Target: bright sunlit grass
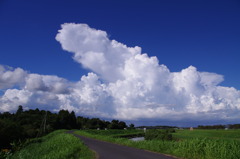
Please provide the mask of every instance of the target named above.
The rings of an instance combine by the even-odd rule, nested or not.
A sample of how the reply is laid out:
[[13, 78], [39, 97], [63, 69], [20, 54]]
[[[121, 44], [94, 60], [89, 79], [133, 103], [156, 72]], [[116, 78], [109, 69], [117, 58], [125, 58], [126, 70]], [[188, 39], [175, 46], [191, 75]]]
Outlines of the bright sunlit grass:
[[87, 148], [79, 139], [70, 134], [67, 134], [63, 131], [56, 131], [46, 136], [41, 138], [37, 141], [30, 144], [18, 152], [17, 152], [10, 158], [15, 159], [79, 159], [77, 158], [86, 159], [90, 159], [94, 158], [94, 153]]
[[[76, 133], [82, 135], [110, 142], [138, 148], [166, 154], [170, 154], [176, 156], [187, 159], [240, 159], [240, 151], [239, 130], [196, 130], [192, 131], [186, 130], [180, 130], [173, 134], [175, 140], [171, 141], [153, 140], [137, 141], [139, 142], [132, 141], [126, 138], [119, 138], [113, 137], [110, 135], [106, 135], [110, 133], [103, 130], [98, 131], [96, 130], [89, 131], [76, 131]], [[125, 134], [127, 134], [127, 131], [121, 131]], [[118, 131], [119, 136], [121, 132]]]

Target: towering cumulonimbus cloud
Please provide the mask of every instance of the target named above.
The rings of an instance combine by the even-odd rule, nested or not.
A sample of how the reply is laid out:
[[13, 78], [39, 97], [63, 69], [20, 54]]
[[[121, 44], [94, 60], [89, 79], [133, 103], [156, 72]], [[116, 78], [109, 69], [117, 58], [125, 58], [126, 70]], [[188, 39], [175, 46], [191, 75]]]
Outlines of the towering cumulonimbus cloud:
[[63, 49], [72, 53], [74, 60], [79, 63], [85, 68], [92, 71], [83, 77], [77, 82], [71, 82], [66, 79], [55, 76], [32, 74], [19, 68], [15, 69], [4, 66], [0, 66], [0, 89], [3, 89], [3, 94], [0, 98], [0, 111], [15, 110], [17, 104], [27, 105], [45, 106], [51, 110], [67, 109], [73, 110], [77, 113], [92, 116], [130, 120], [146, 119], [153, 120], [170, 120], [168, 121], [186, 120], [190, 118], [194, 120], [234, 120], [238, 118], [240, 114], [240, 91], [233, 88], [218, 86], [224, 80], [222, 75], [206, 72], [199, 72], [194, 66], [190, 66], [179, 72], [172, 72], [164, 65], [160, 65], [157, 57], [150, 57], [146, 54], [142, 53], [140, 47], [129, 47], [114, 40], [109, 39], [105, 31], [98, 30], [91, 28], [86, 24], [65, 23], [56, 36], [56, 40], [60, 43]]
[[100, 75], [104, 79], [111, 82], [114, 82], [120, 79], [124, 79], [124, 72], [125, 62], [132, 57], [136, 55], [141, 53], [140, 47], [130, 48], [114, 40], [108, 40], [107, 33], [103, 31], [90, 28], [87, 24], [62, 24], [62, 28], [56, 36], [56, 40], [60, 42], [63, 49], [73, 53], [74, 60], [80, 63], [85, 67]]
[[[63, 49], [73, 53], [73, 58], [83, 66], [93, 71], [98, 76], [106, 81], [106, 87], [107, 93], [113, 101], [114, 105], [115, 115], [121, 118], [144, 118], [161, 117], [166, 112], [176, 114], [190, 113], [195, 114], [199, 112], [203, 112], [209, 114], [221, 110], [232, 110], [240, 108], [239, 101], [240, 95], [238, 89], [216, 86], [223, 81], [223, 76], [214, 73], [204, 72], [198, 72], [196, 68], [191, 66], [179, 72], [171, 73], [167, 67], [159, 64], [157, 57], [150, 57], [146, 54], [142, 54], [140, 46], [131, 48], [114, 40], [109, 39], [106, 32], [94, 29], [85, 24], [70, 24], [63, 24], [56, 37], [57, 41], [61, 43]], [[219, 92], [229, 92], [228, 95]]]

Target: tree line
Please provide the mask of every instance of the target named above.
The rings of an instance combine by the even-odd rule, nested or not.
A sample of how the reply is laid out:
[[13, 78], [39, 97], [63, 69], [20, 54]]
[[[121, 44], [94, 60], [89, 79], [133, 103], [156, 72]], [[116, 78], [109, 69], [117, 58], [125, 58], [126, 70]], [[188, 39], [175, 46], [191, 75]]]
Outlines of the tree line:
[[224, 128], [233, 129], [240, 129], [240, 124], [230, 124], [226, 125], [204, 125], [206, 126], [202, 125], [200, 125], [199, 124], [198, 129], [226, 129]]
[[[33, 110], [34, 109], [26, 110], [24, 111], [22, 106], [19, 106], [17, 111], [14, 113], [5, 112], [0, 114], [0, 149], [5, 148], [11, 148], [11, 143], [26, 140], [27, 138], [31, 138], [38, 137], [58, 129], [123, 129], [128, 127], [126, 123], [122, 121], [116, 120], [108, 121], [102, 120], [98, 118], [88, 118], [80, 116], [76, 116], [74, 111], [69, 112], [68, 110], [61, 110], [57, 113], [53, 113], [49, 111], [41, 110], [37, 109]], [[130, 126], [132, 129], [134, 126], [132, 123]]]

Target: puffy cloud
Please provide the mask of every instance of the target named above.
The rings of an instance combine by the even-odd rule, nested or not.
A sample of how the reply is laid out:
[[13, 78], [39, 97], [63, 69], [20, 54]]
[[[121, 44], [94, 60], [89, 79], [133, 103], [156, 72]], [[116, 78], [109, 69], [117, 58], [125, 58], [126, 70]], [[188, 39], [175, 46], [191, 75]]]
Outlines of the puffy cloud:
[[68, 81], [62, 78], [56, 77], [58, 76], [43, 75], [33, 74], [29, 74], [26, 78], [26, 83], [24, 88], [31, 91], [44, 91], [53, 92], [59, 94], [59, 93], [62, 94], [69, 93], [70, 89], [70, 85], [72, 85]]
[[43, 107], [46, 106], [50, 106], [51, 108], [55, 108], [61, 105], [58, 98], [58, 94], [69, 94], [71, 88], [72, 83], [62, 78], [55, 76], [44, 75], [34, 74], [29, 73], [20, 68], [14, 69], [10, 67], [0, 65], [0, 78], [1, 88], [4, 93], [0, 98], [0, 111], [11, 111], [15, 110], [17, 105], [29, 105], [27, 106], [35, 105]]
[[32, 94], [31, 92], [24, 90], [12, 89], [7, 89], [2, 97], [0, 97], [0, 111], [3, 112], [8, 111], [12, 111], [16, 110], [17, 106], [20, 105], [27, 105]]
[[[204, 72], [199, 72], [195, 67], [191, 66], [179, 72], [172, 72], [164, 65], [160, 65], [156, 57], [150, 57], [146, 54], [141, 54], [141, 47], [129, 47], [114, 40], [110, 40], [106, 32], [94, 29], [85, 24], [63, 24], [56, 37], [57, 41], [61, 43], [63, 49], [73, 53], [73, 58], [85, 67], [96, 73], [101, 79], [105, 80], [105, 86], [107, 93], [113, 99], [113, 105], [108, 107], [115, 110], [112, 115], [121, 118], [135, 119], [140, 118], [164, 118], [168, 113], [167, 118], [172, 115], [178, 116], [177, 120], [187, 114], [197, 116], [203, 113], [207, 116], [211, 116], [215, 111], [222, 110], [223, 113], [226, 110], [239, 109], [239, 91], [233, 88], [221, 87], [217, 85], [223, 81], [223, 76], [214, 73]], [[220, 93], [222, 89], [228, 92], [230, 96]]]
[[233, 121], [239, 118], [240, 112], [240, 91], [233, 88], [218, 86], [223, 80], [223, 76], [215, 73], [203, 72], [199, 72], [194, 66], [190, 66], [179, 72], [172, 72], [164, 65], [160, 65], [157, 57], [150, 57], [146, 54], [141, 53], [141, 47], [129, 47], [114, 40], [110, 40], [106, 32], [94, 29], [85, 24], [77, 24], [71, 23], [67, 24], [63, 24], [55, 39], [60, 42], [63, 49], [73, 54], [73, 59], [86, 68], [92, 71], [76, 82], [72, 82], [56, 76], [32, 74], [19, 68], [14, 69], [4, 66], [0, 66], [0, 89], [6, 89], [0, 99], [0, 111], [5, 111], [17, 109], [17, 105], [21, 104], [26, 106], [45, 107], [46, 109], [56, 111], [60, 109], [65, 109], [74, 110], [76, 113], [91, 116], [96, 116], [106, 118], [115, 118], [129, 120], [140, 120], [157, 121], [161, 120], [179, 122], [189, 121], [190, 118], [193, 121]]
[[14, 69], [10, 67], [6, 66], [0, 65], [0, 89], [4, 89], [9, 88], [15, 86], [19, 86], [23, 82], [25, 77], [27, 73], [23, 69], [19, 68]]
[[114, 82], [120, 79], [123, 79], [123, 71], [125, 64], [126, 60], [135, 55], [141, 53], [141, 48], [137, 47], [131, 48], [114, 40], [109, 40], [105, 31], [98, 30], [91, 28], [85, 24], [75, 24], [62, 24], [62, 28], [56, 36], [56, 40], [62, 44], [62, 48], [65, 50], [73, 53], [73, 57], [77, 62], [81, 63], [84, 67], [89, 69], [100, 75], [105, 80], [112, 82]]

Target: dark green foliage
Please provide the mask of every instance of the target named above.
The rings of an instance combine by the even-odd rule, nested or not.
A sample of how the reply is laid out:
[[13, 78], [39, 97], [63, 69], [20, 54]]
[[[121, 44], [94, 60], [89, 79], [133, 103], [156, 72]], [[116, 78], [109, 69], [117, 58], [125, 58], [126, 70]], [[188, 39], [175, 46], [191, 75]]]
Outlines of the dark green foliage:
[[76, 129], [77, 127], [77, 121], [76, 116], [74, 111], [72, 111], [69, 116], [69, 122], [71, 129]]
[[90, 129], [102, 129], [107, 128], [107, 123], [105, 121], [101, 120], [98, 118], [91, 118], [93, 119], [89, 119], [87, 122], [85, 127], [89, 128]]
[[54, 114], [48, 111], [41, 110], [37, 109], [33, 110], [32, 109], [25, 111], [23, 110], [22, 106], [19, 106], [17, 111], [16, 114], [12, 114], [8, 112], [3, 112], [5, 113], [0, 114], [0, 149], [5, 148], [12, 148], [12, 145], [9, 143], [16, 143], [20, 141], [23, 141], [29, 138], [32, 138], [41, 136], [53, 131], [53, 130], [62, 128], [65, 129], [73, 129], [77, 128], [76, 117], [74, 112], [69, 113], [68, 111], [62, 110], [57, 114]]
[[4, 148], [14, 148], [10, 143], [19, 143], [19, 140], [23, 142], [27, 139], [31, 138], [40, 137], [53, 131], [59, 129], [103, 129], [107, 128], [114, 129], [123, 129], [127, 127], [126, 123], [121, 121], [115, 120], [111, 122], [102, 120], [98, 118], [92, 118], [92, 119], [81, 117], [76, 117], [74, 110], [70, 114], [68, 110], [60, 110], [57, 114], [49, 112], [51, 111], [46, 111], [37, 109], [33, 110], [32, 109], [24, 111], [23, 106], [19, 105], [17, 112], [14, 114], [8, 112], [0, 113], [0, 150]]
[[129, 127], [129, 129], [135, 129], [135, 125], [134, 124], [130, 124]]
[[69, 114], [68, 110], [60, 110], [57, 116], [56, 122], [55, 124], [55, 128], [58, 129], [76, 129], [77, 127], [77, 120], [74, 112], [73, 111], [70, 113]]
[[147, 130], [146, 134], [145, 135], [145, 139], [148, 140], [171, 140], [173, 139], [172, 135], [169, 130], [165, 130], [151, 129], [152, 130]]
[[119, 121], [117, 120], [112, 120], [112, 121], [108, 128], [111, 129], [118, 129], [118, 125]]
[[1, 114], [0, 119], [12, 119], [13, 116], [14, 115], [8, 112], [3, 112], [5, 113]]
[[166, 129], [167, 132], [170, 133], [175, 133], [177, 131], [175, 129], [171, 128], [170, 129]]
[[81, 130], [76, 132], [85, 132], [92, 135], [98, 135], [110, 137], [117, 138], [126, 138], [141, 137], [145, 135], [146, 134], [142, 131], [144, 130], [130, 129], [126, 130], [122, 129], [116, 129], [100, 130], [94, 130], [90, 129], [92, 130]]
[[16, 115], [21, 115], [19, 114], [23, 113], [23, 107], [21, 105], [18, 107], [18, 111], [17, 109]]
[[127, 128], [127, 126], [125, 122], [121, 121], [120, 121], [118, 125], [118, 129], [122, 129]]
[[225, 129], [225, 125], [210, 125], [202, 126], [204, 125], [200, 125], [199, 124], [198, 129]]
[[110, 129], [122, 129], [127, 128], [127, 126], [125, 122], [121, 121], [119, 123], [119, 120], [112, 120], [112, 121], [108, 127]]
[[157, 126], [139, 126], [138, 128], [144, 129], [142, 128], [151, 129], [174, 129], [179, 127], [173, 126], [159, 125]]
[[102, 120], [98, 118], [92, 118], [92, 119], [81, 117], [77, 117], [77, 128], [80, 129], [107, 129], [105, 128], [112, 129], [123, 129], [128, 127], [125, 122], [117, 120], [112, 120], [111, 122]]
[[76, 118], [77, 128], [80, 129], [85, 129], [85, 128], [84, 125], [85, 127], [84, 123], [87, 123], [85, 122], [89, 119], [88, 118], [84, 118], [84, 117], [79, 116]]
[[17, 139], [22, 139], [24, 135], [23, 133], [23, 129], [19, 124], [12, 121], [8, 119], [0, 119], [0, 148], [6, 147], [4, 148], [8, 148], [12, 147], [10, 145], [10, 143], [13, 141]]
[[233, 125], [229, 125], [229, 129], [240, 129], [240, 124], [231, 124]]

